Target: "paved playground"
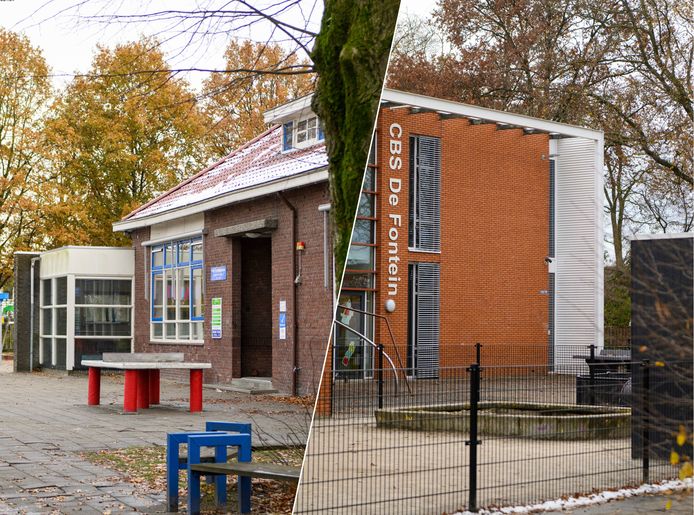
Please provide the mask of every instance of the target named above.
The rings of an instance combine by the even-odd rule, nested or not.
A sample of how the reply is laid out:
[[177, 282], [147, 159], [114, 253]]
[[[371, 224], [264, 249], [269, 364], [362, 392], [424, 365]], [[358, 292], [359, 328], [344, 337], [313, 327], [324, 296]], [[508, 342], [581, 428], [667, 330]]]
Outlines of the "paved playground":
[[82, 451], [156, 445], [165, 445], [166, 432], [201, 430], [206, 420], [248, 421], [255, 425], [254, 444], [285, 444], [305, 437], [310, 418], [307, 408], [272, 397], [258, 397], [206, 388], [204, 392], [204, 412], [188, 413], [188, 386], [162, 380], [161, 405], [135, 414], [122, 414], [123, 390], [123, 376], [116, 374], [104, 375], [101, 387], [101, 406], [87, 407], [87, 374], [65, 375], [54, 373], [12, 373], [12, 361], [0, 363], [0, 513], [94, 513], [165, 512], [165, 492], [149, 492], [141, 486], [130, 484], [117, 472], [90, 462], [78, 455]]

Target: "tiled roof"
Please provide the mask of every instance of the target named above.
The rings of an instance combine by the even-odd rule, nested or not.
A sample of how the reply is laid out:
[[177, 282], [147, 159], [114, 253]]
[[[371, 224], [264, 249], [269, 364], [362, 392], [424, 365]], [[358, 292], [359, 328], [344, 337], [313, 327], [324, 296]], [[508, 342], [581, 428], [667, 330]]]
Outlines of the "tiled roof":
[[286, 153], [282, 153], [282, 131], [280, 126], [275, 126], [247, 143], [224, 158], [168, 191], [130, 213], [122, 220], [134, 220], [183, 207], [226, 194], [298, 175], [327, 166], [328, 162], [324, 141], [303, 149], [296, 149]]

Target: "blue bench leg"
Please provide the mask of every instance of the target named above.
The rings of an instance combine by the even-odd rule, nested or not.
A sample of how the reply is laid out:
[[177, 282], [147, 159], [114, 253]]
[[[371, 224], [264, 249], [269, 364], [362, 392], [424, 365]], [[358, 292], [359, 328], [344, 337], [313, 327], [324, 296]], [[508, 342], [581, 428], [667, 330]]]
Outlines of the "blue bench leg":
[[179, 445], [171, 435], [167, 435], [166, 471], [167, 479], [167, 510], [170, 512], [178, 512], [178, 481], [179, 459], [178, 453], [179, 449]]
[[[227, 502], [226, 475], [218, 475], [214, 477], [215, 487], [215, 500], [218, 507], [225, 507]], [[227, 453], [227, 446], [217, 446], [215, 449], [215, 463], [226, 463], [228, 458]]]
[[188, 473], [188, 494], [187, 507], [189, 515], [199, 515], [200, 513], [201, 496], [200, 485], [200, 474], [189, 470]]
[[[247, 476], [242, 476], [238, 475], [238, 490], [239, 512], [242, 513], [251, 513], [251, 478]], [[250, 441], [245, 445], [243, 444], [239, 446], [238, 459], [239, 462], [250, 462], [252, 458], [251, 452], [252, 453]]]

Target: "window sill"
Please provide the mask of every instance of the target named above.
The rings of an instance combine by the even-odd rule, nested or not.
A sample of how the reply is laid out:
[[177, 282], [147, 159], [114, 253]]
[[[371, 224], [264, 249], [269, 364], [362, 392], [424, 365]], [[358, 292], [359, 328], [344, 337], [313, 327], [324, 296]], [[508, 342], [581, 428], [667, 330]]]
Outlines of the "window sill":
[[408, 247], [408, 251], [411, 252], [417, 253], [434, 254], [441, 254], [441, 250], [428, 250], [410, 247]]
[[204, 340], [158, 340], [150, 339], [149, 344], [164, 345], [183, 345], [200, 346], [204, 345]]

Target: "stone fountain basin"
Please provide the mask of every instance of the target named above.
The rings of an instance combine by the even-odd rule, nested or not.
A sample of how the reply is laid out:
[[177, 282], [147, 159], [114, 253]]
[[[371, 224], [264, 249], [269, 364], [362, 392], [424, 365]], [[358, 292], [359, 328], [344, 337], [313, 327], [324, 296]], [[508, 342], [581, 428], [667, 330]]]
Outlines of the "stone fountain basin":
[[[630, 434], [630, 423], [631, 409], [622, 407], [577, 405], [522, 402], [480, 402], [479, 406], [478, 419], [478, 436], [502, 436], [552, 440], [582, 440], [627, 438]], [[378, 409], [375, 413], [377, 427], [383, 428], [422, 431], [444, 431], [469, 433], [470, 411], [469, 403], [464, 404], [443, 404], [402, 408]]]

